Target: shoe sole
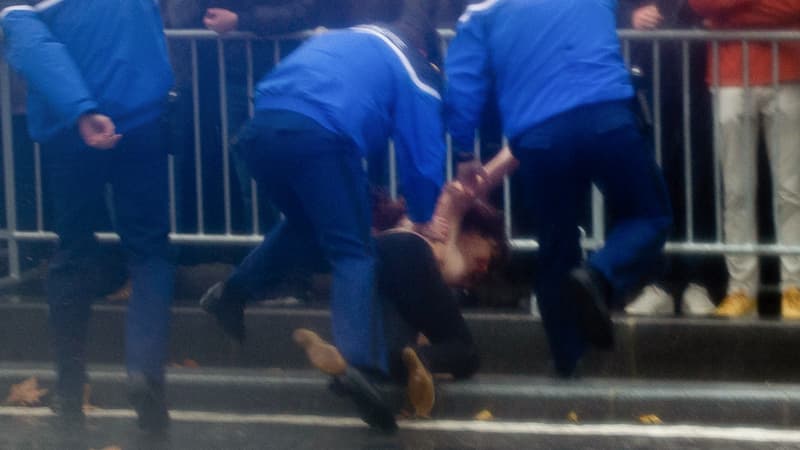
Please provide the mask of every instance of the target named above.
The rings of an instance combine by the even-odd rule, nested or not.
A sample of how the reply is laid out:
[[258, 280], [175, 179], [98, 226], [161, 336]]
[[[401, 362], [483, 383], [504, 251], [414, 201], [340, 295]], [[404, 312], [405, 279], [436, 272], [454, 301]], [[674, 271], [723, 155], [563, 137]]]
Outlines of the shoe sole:
[[407, 389], [407, 396], [414, 410], [416, 417], [425, 418], [429, 418], [435, 403], [435, 388], [432, 375], [423, 364], [414, 350], [407, 346], [402, 352], [402, 360], [406, 368], [408, 376]]
[[675, 315], [674, 311], [645, 311], [627, 310], [626, 308], [625, 312], [627, 315], [639, 317], [667, 317]]
[[730, 320], [743, 319], [752, 319], [758, 317], [758, 314], [756, 310], [748, 312], [734, 315], [725, 314], [711, 313], [711, 317], [719, 319], [726, 319]]
[[200, 307], [208, 314], [215, 318], [217, 323], [223, 331], [225, 335], [241, 345], [245, 339], [245, 335], [243, 323], [243, 310], [240, 314], [242, 315], [241, 319], [242, 323], [241, 327], [231, 325], [223, 316], [223, 307], [221, 301], [222, 290], [224, 289], [224, 282], [217, 282], [204, 293], [199, 302]]
[[323, 339], [316, 333], [308, 329], [296, 329], [293, 334], [293, 339], [298, 345], [304, 349], [309, 360], [314, 367], [323, 372], [330, 375], [341, 375], [347, 370], [347, 364], [336, 347], [332, 345]]

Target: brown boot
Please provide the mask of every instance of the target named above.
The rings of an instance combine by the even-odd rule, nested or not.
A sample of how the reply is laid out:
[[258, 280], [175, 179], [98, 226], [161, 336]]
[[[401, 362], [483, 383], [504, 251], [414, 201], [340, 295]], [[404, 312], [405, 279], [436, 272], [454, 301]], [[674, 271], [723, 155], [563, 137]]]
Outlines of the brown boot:
[[347, 367], [347, 363], [341, 355], [336, 347], [327, 342], [314, 332], [308, 329], [301, 328], [294, 331], [293, 336], [293, 340], [306, 351], [307, 356], [312, 365], [324, 373], [331, 375], [340, 375], [344, 373]]
[[414, 350], [409, 347], [405, 347], [402, 352], [402, 360], [407, 370], [408, 376], [407, 395], [417, 417], [430, 418], [430, 414], [435, 402], [435, 393], [432, 375], [423, 364]]

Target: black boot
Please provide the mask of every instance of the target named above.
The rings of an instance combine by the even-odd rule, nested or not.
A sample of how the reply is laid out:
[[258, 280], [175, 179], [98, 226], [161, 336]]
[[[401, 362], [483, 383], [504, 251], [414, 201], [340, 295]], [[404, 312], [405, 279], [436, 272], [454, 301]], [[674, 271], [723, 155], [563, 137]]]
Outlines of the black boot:
[[166, 432], [170, 424], [170, 419], [166, 403], [163, 383], [153, 381], [140, 373], [131, 373], [128, 378], [128, 397], [129, 401], [136, 411], [138, 418], [138, 425], [141, 430], [151, 434], [162, 434]]
[[608, 307], [611, 290], [609, 283], [601, 273], [587, 265], [571, 270], [568, 276], [565, 286], [564, 292], [567, 301], [573, 301], [577, 310], [579, 326], [588, 342], [597, 348], [604, 350], [612, 349], [614, 343], [613, 326]]
[[218, 282], [209, 288], [201, 298], [199, 303], [202, 309], [214, 317], [226, 335], [241, 344], [245, 338], [244, 315], [244, 300], [231, 296], [226, 290], [226, 283], [222, 282]]
[[343, 374], [334, 376], [330, 387], [336, 394], [350, 397], [354, 403], [362, 420], [372, 427], [391, 434], [397, 430], [397, 424], [392, 410], [381, 394], [360, 371], [352, 367], [348, 367]]
[[56, 416], [56, 424], [62, 431], [70, 433], [79, 433], [85, 430], [85, 415], [83, 411], [82, 399], [81, 395], [64, 395], [56, 392], [51, 398], [50, 407]]

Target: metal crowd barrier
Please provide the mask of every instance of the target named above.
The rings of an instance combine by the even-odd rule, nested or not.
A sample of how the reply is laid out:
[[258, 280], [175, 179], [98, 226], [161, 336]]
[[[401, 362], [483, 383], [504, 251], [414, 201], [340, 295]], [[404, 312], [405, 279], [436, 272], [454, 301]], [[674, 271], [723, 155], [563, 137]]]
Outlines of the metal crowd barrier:
[[[166, 30], [170, 43], [181, 42], [188, 44], [190, 56], [190, 82], [194, 156], [194, 180], [181, 180], [176, 176], [174, 155], [170, 156], [171, 241], [175, 243], [236, 245], [253, 245], [260, 242], [263, 230], [259, 229], [258, 210], [258, 193], [254, 181], [250, 183], [253, 211], [250, 218], [252, 233], [235, 233], [232, 224], [232, 208], [229, 121], [227, 104], [229, 97], [226, 81], [225, 53], [231, 42], [244, 43], [247, 78], [247, 96], [252, 99], [254, 82], [263, 74], [254, 72], [253, 43], [272, 45], [272, 64], [279, 62], [283, 54], [282, 45], [288, 41], [298, 41], [312, 35], [312, 31], [275, 38], [258, 38], [246, 33], [234, 33], [221, 37], [207, 30]], [[721, 184], [716, 145], [711, 149], [696, 149], [693, 145], [692, 101], [695, 93], [690, 90], [689, 80], [691, 71], [705, 71], [706, 67], [693, 67], [689, 57], [690, 43], [709, 42], [714, 63], [712, 88], [719, 85], [718, 71], [719, 67], [718, 53], [719, 43], [725, 41], [741, 41], [744, 45], [744, 71], [748, 64], [747, 43], [755, 41], [771, 43], [773, 51], [773, 88], [778, 87], [778, 43], [786, 41], [800, 41], [800, 31], [733, 31], [671, 30], [649, 31], [620, 30], [623, 54], [628, 62], [632, 44], [649, 43], [652, 54], [653, 138], [656, 154], [660, 156], [663, 151], [661, 57], [662, 49], [668, 45], [679, 45], [681, 49], [681, 93], [670, 93], [682, 97], [683, 117], [684, 170], [689, 174], [692, 169], [692, 151], [714, 151], [715, 218], [716, 228], [714, 239], [702, 241], [697, 239], [694, 232], [694, 220], [698, 213], [694, 206], [694, 193], [690, 177], [685, 177], [684, 195], [686, 204], [685, 227], [687, 231], [685, 240], [668, 242], [667, 252], [711, 254], [738, 253], [773, 255], [786, 254], [800, 254], [800, 247], [756, 242], [738, 245], [724, 244], [721, 227]], [[28, 241], [54, 241], [58, 237], [46, 228], [39, 149], [34, 143], [35, 162], [32, 176], [35, 183], [35, 227], [23, 229], [19, 226], [15, 177], [19, 176], [14, 165], [14, 141], [11, 106], [9, 69], [4, 61], [0, 60], [0, 124], [2, 128], [5, 228], [0, 229], [0, 240], [6, 241], [10, 280], [20, 278], [20, 243]], [[200, 64], [197, 45], [202, 42], [211, 42], [216, 48], [217, 95], [219, 100], [220, 151], [222, 164], [224, 230], [208, 231], [205, 222], [206, 213], [205, 193], [210, 187], [204, 184], [203, 172], [214, 168], [204, 167], [203, 155], [210, 143], [202, 141], [201, 109], [207, 96], [200, 92]], [[606, 219], [601, 195], [595, 188], [591, 201], [591, 211], [582, 245], [588, 249], [602, 246]], [[502, 194], [507, 234], [514, 248], [520, 250], [536, 250], [536, 237], [520, 234], [515, 230], [512, 213], [513, 200], [511, 182], [506, 178]], [[196, 230], [187, 231], [178, 224], [176, 202], [177, 192], [182, 183], [191, 183], [196, 193]], [[397, 187], [393, 157], [389, 157], [389, 190], [396, 195]], [[119, 237], [115, 233], [99, 232], [96, 237], [102, 241], [115, 241]], [[452, 30], [441, 30], [445, 42], [454, 36]], [[475, 152], [480, 154], [482, 150], [476, 137]], [[447, 177], [452, 178], [451, 164], [447, 165]], [[448, 138], [448, 162], [451, 143]], [[248, 110], [252, 116], [252, 102]]]

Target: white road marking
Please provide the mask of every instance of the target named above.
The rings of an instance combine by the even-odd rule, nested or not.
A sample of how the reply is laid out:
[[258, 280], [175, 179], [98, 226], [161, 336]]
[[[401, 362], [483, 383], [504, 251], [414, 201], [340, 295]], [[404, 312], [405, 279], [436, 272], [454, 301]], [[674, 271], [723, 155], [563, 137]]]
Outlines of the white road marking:
[[[800, 443], [800, 431], [785, 429], [776, 429], [749, 427], [729, 427], [688, 425], [585, 424], [567, 424], [531, 422], [451, 420], [434, 420], [416, 421], [402, 420], [398, 423], [401, 429], [427, 431], [549, 435], [623, 437], [640, 437], [658, 439], [699, 439], [756, 442]], [[174, 421], [185, 422], [248, 424], [267, 424], [351, 428], [361, 428], [366, 426], [360, 419], [352, 417], [337, 417], [306, 415], [268, 414], [242, 414], [200, 411], [174, 410], [169, 413]], [[46, 417], [54, 415], [47, 407], [8, 407], [0, 407], [0, 416], [29, 417]], [[96, 409], [88, 413], [89, 418], [135, 418], [135, 412], [127, 409]]]

